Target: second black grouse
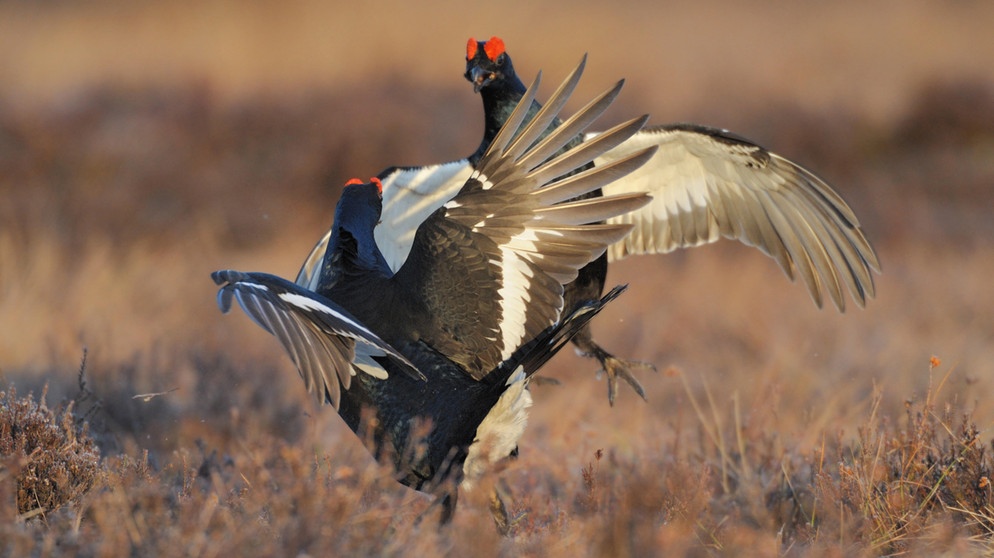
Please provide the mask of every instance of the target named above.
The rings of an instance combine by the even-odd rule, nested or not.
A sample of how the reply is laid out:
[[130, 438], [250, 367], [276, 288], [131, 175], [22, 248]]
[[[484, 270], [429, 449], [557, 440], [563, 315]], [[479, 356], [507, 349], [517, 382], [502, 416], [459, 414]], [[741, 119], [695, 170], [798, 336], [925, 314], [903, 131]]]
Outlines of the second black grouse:
[[[632, 223], [632, 232], [609, 248], [606, 254], [581, 271], [577, 280], [567, 287], [567, 300], [596, 297], [604, 287], [607, 262], [631, 255], [663, 253], [714, 242], [723, 237], [738, 240], [773, 257], [791, 280], [799, 274], [819, 308], [827, 295], [841, 312], [845, 307], [846, 290], [860, 307], [874, 294], [872, 271], [879, 271], [879, 263], [853, 211], [827, 183], [808, 170], [741, 137], [724, 130], [689, 124], [646, 127], [623, 143], [595, 159], [594, 165], [607, 164], [652, 145], [658, 149], [646, 166], [604, 187], [605, 195], [649, 191], [654, 200], [639, 211], [608, 219], [609, 223]], [[466, 159], [422, 167], [392, 167], [379, 175], [385, 185], [383, 219], [375, 234], [391, 269], [397, 269], [408, 255], [416, 228], [429, 214], [452, 198], [479, 163], [525, 91], [502, 41], [495, 37], [487, 41], [468, 40], [466, 56], [466, 77], [481, 95], [484, 109], [484, 135], [478, 149]], [[630, 370], [646, 364], [618, 358], [595, 343], [588, 327], [572, 340], [584, 354], [596, 358], [608, 375], [608, 397], [613, 404], [619, 378], [625, 380], [644, 398], [644, 392]], [[297, 283], [312, 286], [327, 243], [327, 236], [317, 244], [298, 275]], [[598, 137], [596, 133], [576, 133], [569, 146]], [[537, 112], [540, 106], [534, 99], [530, 111]], [[559, 120], [550, 120], [549, 127], [560, 126]]]

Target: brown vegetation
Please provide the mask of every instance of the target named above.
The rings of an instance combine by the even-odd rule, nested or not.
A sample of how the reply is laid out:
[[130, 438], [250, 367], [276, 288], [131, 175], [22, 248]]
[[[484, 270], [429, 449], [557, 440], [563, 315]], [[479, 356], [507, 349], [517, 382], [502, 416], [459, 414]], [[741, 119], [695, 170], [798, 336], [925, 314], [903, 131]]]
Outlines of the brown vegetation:
[[100, 455], [93, 440], [88, 435], [86, 422], [78, 425], [72, 402], [55, 414], [45, 405], [45, 392], [37, 402], [31, 395], [18, 399], [15, 388], [10, 387], [8, 391], [0, 392], [0, 482], [3, 508], [1, 512], [5, 521], [23, 520], [48, 513], [70, 503], [78, 503], [79, 498], [88, 492], [95, 482], [100, 462]]

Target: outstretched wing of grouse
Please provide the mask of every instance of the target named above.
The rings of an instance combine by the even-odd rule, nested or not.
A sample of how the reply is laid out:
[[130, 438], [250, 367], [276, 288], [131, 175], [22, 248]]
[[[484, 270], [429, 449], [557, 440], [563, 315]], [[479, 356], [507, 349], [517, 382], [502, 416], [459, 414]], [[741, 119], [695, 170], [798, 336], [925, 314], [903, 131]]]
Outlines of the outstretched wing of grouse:
[[430, 215], [418, 228], [410, 254], [393, 279], [423, 302], [432, 327], [426, 328], [425, 341], [479, 379], [512, 355], [516, 349], [558, 321], [563, 308], [563, 285], [575, 279], [578, 269], [604, 253], [608, 246], [626, 236], [632, 225], [597, 223], [648, 204], [646, 195], [636, 192], [577, 201], [567, 201], [608, 184], [639, 167], [652, 155], [653, 148], [635, 151], [608, 164], [555, 182], [556, 178], [580, 168], [640, 130], [647, 117], [630, 120], [558, 156], [552, 157], [608, 108], [620, 90], [621, 82], [589, 103], [547, 137], [542, 137], [578, 82], [583, 66], [582, 62], [539, 113], [523, 124], [538, 84], [537, 78], [458, 194]]
[[295, 363], [308, 391], [329, 402], [338, 409], [342, 389], [348, 389], [351, 384], [351, 377], [357, 373], [365, 373], [385, 380], [387, 372], [373, 357], [385, 358], [394, 362], [399, 370], [421, 380], [426, 379], [407, 359], [337, 304], [330, 300], [279, 277], [263, 273], [245, 273], [232, 270], [222, 270], [211, 274], [215, 283], [222, 286], [218, 294], [218, 305], [225, 314], [230, 310], [233, 297], [257, 324], [277, 338]]
[[879, 271], [879, 263], [851, 208], [822, 180], [801, 166], [727, 131], [693, 125], [676, 125], [644, 129], [619, 147], [597, 158], [596, 164], [605, 164], [652, 145], [659, 149], [648, 163], [622, 181], [604, 187], [605, 194], [649, 191], [654, 201], [639, 211], [612, 218], [609, 222], [634, 224], [632, 233], [608, 251], [612, 260], [635, 254], [659, 253], [713, 242], [724, 236], [754, 246], [775, 259], [790, 279], [799, 273], [818, 306], [822, 305], [823, 292], [828, 294], [839, 310], [845, 310], [844, 288], [861, 307], [874, 292], [871, 270]]

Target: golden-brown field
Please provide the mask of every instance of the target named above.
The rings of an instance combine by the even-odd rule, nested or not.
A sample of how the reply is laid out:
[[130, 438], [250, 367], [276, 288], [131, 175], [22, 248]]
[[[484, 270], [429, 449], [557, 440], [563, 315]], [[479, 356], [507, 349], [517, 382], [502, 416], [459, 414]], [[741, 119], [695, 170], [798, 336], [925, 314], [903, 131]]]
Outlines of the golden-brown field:
[[[201, 556], [266, 555], [767, 555], [994, 554], [993, 434], [994, 344], [994, 44], [987, 40], [994, 4], [978, 2], [705, 3], [674, 7], [598, 3], [410, 3], [212, 2], [6, 2], [0, 11], [0, 392], [0, 555]], [[290, 277], [329, 222], [341, 183], [394, 164], [420, 164], [464, 156], [475, 149], [482, 126], [480, 101], [461, 77], [466, 37], [501, 35], [523, 76], [542, 68], [553, 84], [587, 51], [590, 55], [581, 98], [621, 76], [629, 80], [612, 118], [650, 111], [655, 122], [690, 121], [727, 127], [813, 169], [836, 187], [858, 214], [884, 265], [867, 309], [820, 310], [761, 253], [729, 242], [666, 256], [632, 259], [613, 266], [608, 281], [632, 286], [594, 322], [599, 340], [620, 355], [655, 362], [661, 372], [642, 376], [648, 402], [625, 389], [612, 409], [593, 363], [564, 350], [545, 370], [562, 384], [535, 386], [533, 413], [517, 459], [498, 475], [513, 492], [512, 512], [523, 515], [508, 539], [496, 535], [483, 493], [463, 495], [453, 525], [441, 530], [430, 520], [415, 524], [430, 500], [393, 483], [331, 410], [314, 405], [277, 342], [239, 313], [221, 316], [209, 272], [222, 268], [266, 271]], [[91, 469], [88, 437], [102, 456]], [[47, 383], [48, 410], [35, 405]], [[48, 467], [70, 453], [70, 466]]]

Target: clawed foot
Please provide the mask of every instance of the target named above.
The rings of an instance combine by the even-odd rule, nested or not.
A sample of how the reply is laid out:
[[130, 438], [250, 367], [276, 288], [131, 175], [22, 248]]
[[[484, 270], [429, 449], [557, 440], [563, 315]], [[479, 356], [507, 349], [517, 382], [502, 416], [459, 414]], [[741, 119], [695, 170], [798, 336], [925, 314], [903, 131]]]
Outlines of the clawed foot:
[[527, 512], [522, 512], [512, 517], [508, 512], [501, 493], [506, 493], [506, 488], [499, 485], [503, 483], [499, 483], [491, 490], [489, 506], [492, 516], [499, 534], [502, 536], [509, 536], [512, 530], [520, 521], [526, 517]]
[[597, 374], [607, 373], [607, 382], [609, 403], [613, 406], [618, 390], [618, 378], [622, 379], [631, 386], [634, 391], [644, 400], [646, 400], [644, 388], [631, 372], [632, 369], [647, 369], [655, 372], [657, 368], [653, 364], [641, 361], [625, 360], [615, 357], [589, 340], [589, 350], [581, 352], [581, 355], [591, 358], [596, 358], [601, 364], [602, 368]]
[[644, 389], [640, 383], [630, 371], [635, 368], [647, 369], [653, 372], [657, 371], [656, 367], [651, 363], [640, 361], [625, 360], [610, 355], [601, 361], [603, 368], [599, 373], [606, 373], [608, 377], [607, 382], [609, 403], [613, 406], [618, 390], [618, 379], [620, 378], [630, 385], [635, 392], [644, 400], [646, 400]]
[[608, 377], [607, 382], [609, 403], [613, 406], [618, 390], [618, 379], [624, 379], [641, 398], [646, 401], [645, 391], [642, 386], [632, 373], [632, 369], [646, 369], [656, 372], [656, 366], [648, 362], [624, 360], [616, 357], [599, 346], [593, 339], [589, 330], [585, 329], [572, 339], [579, 355], [591, 358], [595, 358], [600, 362], [602, 369], [598, 371], [598, 376], [605, 372]]

